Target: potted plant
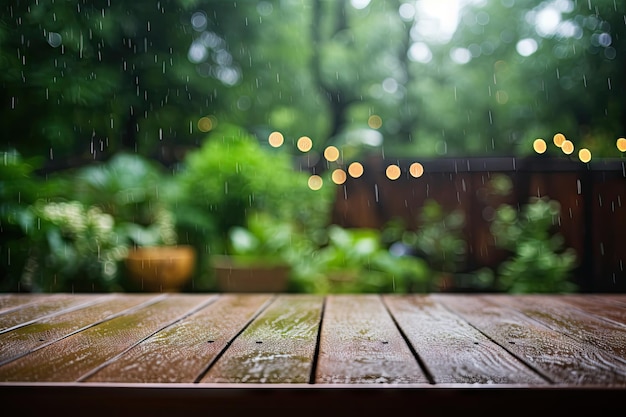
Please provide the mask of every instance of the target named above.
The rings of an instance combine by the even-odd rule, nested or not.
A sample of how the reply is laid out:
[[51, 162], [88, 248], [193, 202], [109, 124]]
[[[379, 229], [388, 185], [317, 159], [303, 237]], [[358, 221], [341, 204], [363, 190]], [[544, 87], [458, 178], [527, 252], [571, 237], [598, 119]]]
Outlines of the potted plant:
[[117, 237], [128, 247], [124, 262], [129, 289], [149, 291], [181, 291], [189, 281], [196, 267], [196, 251], [191, 245], [178, 245], [173, 213], [166, 198], [167, 177], [163, 173], [158, 165], [138, 155], [123, 153], [118, 153], [105, 163], [83, 167], [76, 173], [73, 192], [76, 197], [88, 204], [96, 206], [115, 219]]
[[271, 148], [239, 127], [222, 124], [208, 136], [202, 146], [188, 153], [175, 176], [175, 185], [169, 198], [173, 203], [179, 234], [196, 247], [199, 255], [203, 285], [205, 289], [219, 289], [216, 265], [228, 265], [232, 279], [235, 261], [230, 256], [256, 253], [254, 264], [267, 263], [275, 266], [278, 247], [284, 244], [279, 235], [270, 235], [288, 230], [292, 238], [297, 234], [312, 239], [329, 219], [334, 189], [326, 185], [320, 190], [311, 190], [307, 185], [309, 174], [294, 168], [292, 156], [283, 149]]
[[266, 213], [256, 213], [248, 217], [246, 226], [235, 226], [230, 229], [225, 254], [212, 256], [211, 260], [217, 282], [217, 289], [224, 292], [284, 292], [289, 289], [292, 270], [292, 263], [298, 256], [297, 252], [302, 249], [301, 244], [306, 242], [292, 222], [276, 220]]

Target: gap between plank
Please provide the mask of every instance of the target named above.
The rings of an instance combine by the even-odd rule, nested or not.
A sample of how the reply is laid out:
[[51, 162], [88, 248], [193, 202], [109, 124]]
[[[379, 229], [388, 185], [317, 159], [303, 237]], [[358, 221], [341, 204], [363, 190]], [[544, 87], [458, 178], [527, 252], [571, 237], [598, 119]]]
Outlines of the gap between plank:
[[[102, 363], [77, 379], [76, 382], [83, 382], [87, 379], [101, 370], [118, 359], [123, 355], [138, 345], [156, 334], [177, 323], [192, 315], [213, 303], [219, 298], [214, 296], [209, 298], [204, 302], [195, 307], [173, 321], [159, 328], [150, 334], [139, 340], [118, 354]], [[163, 301], [168, 295], [166, 295], [157, 301]]]
[[[105, 318], [89, 324], [60, 337], [37, 346], [34, 348], [10, 358], [0, 361], [0, 366], [4, 365], [57, 342], [95, 326], [116, 318], [124, 314], [127, 314], [144, 307], [148, 306], [157, 302], [164, 298], [165, 294], [146, 301], [136, 306], [128, 308]], [[27, 323], [29, 325], [34, 324], [40, 320], [49, 318], [53, 318], [56, 314], [45, 316]], [[65, 313], [71, 313], [79, 308], [73, 308], [70, 310], [64, 310]], [[92, 305], [82, 306], [86, 308], [94, 306], [101, 303], [93, 303]]]
[[207, 365], [204, 370], [200, 372], [193, 382], [195, 384], [199, 383], [215, 364], [225, 353], [232, 344], [269, 306], [276, 300], [277, 296], [273, 295], [270, 299], [265, 302], [258, 310], [248, 321], [231, 339], [227, 341], [224, 347]]
[[408, 337], [401, 328], [395, 317], [391, 312], [383, 296], [379, 294], [379, 297], [382, 303], [393, 322], [396, 328], [399, 332], [410, 351], [416, 360], [420, 368], [424, 374], [427, 379], [429, 384], [433, 385], [437, 384], [432, 374], [429, 370], [425, 363], [416, 350], [410, 341]]
[[319, 322], [318, 331], [316, 339], [316, 343], [314, 352], [313, 357], [309, 379], [309, 384], [315, 384], [315, 379], [319, 356], [322, 330], [323, 322], [325, 313], [327, 297], [325, 295], [322, 302], [322, 306], [320, 314]]
[[[470, 326], [475, 329], [493, 343], [501, 348], [516, 359], [519, 362], [543, 379], [549, 384], [554, 385], [555, 383], [552, 378], [545, 374], [540, 370], [536, 368], [530, 364], [521, 357], [509, 349], [505, 346], [501, 344], [477, 327], [470, 321], [466, 319], [460, 314], [453, 309], [448, 306], [445, 302], [441, 302], [437, 299], [433, 300], [451, 313], [455, 315], [465, 322]], [[497, 307], [501, 306], [495, 305]]]

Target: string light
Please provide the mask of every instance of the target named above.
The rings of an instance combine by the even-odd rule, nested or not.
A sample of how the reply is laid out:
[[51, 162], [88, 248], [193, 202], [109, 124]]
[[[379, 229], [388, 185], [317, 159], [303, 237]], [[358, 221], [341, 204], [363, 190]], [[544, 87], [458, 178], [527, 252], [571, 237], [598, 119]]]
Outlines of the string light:
[[358, 162], [354, 162], [349, 165], [348, 169], [348, 173], [354, 178], [358, 178], [359, 177], [364, 173], [364, 169], [362, 164]]
[[389, 179], [394, 180], [398, 179], [401, 175], [401, 171], [399, 166], [394, 164], [390, 164], [386, 169], [386, 175]]
[[536, 153], [541, 154], [545, 153], [547, 149], [547, 145], [546, 143], [543, 139], [539, 138], [533, 142], [533, 148]]
[[324, 151], [324, 156], [329, 162], [333, 162], [339, 159], [340, 153], [337, 147], [333, 146], [328, 146]]
[[297, 144], [297, 148], [302, 152], [307, 152], [311, 150], [313, 144], [311, 139], [307, 136], [303, 136], [298, 139]]
[[268, 141], [271, 146], [276, 148], [282, 146], [284, 142], [284, 136], [279, 132], [275, 131], [270, 134], [268, 138]]
[[579, 159], [584, 163], [588, 163], [592, 158], [591, 151], [585, 148], [583, 148], [579, 150], [578, 155]]
[[566, 141], [566, 137], [561, 133], [554, 134], [553, 141], [556, 146], [560, 148], [564, 143]]
[[422, 164], [418, 162], [416, 162], [411, 164], [409, 168], [409, 172], [413, 177], [418, 178], [422, 176], [424, 172], [424, 168]]
[[323, 179], [318, 175], [311, 175], [308, 180], [308, 185], [310, 189], [315, 191], [321, 189], [323, 185]]
[[331, 176], [332, 181], [336, 184], [339, 185], [343, 184], [347, 180], [347, 176], [346, 172], [342, 169], [338, 169], [340, 168], [334, 170]]

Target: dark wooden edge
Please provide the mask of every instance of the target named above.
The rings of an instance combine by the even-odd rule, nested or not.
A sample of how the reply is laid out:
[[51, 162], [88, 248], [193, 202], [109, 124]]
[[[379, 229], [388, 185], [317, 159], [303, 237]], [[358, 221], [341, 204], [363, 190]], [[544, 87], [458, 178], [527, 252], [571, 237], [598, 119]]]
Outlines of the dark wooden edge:
[[214, 415], [242, 415], [248, 413], [270, 412], [274, 416], [312, 415], [335, 416], [383, 416], [391, 410], [402, 410], [403, 415], [435, 416], [450, 415], [441, 413], [463, 413], [467, 415], [527, 416], [531, 413], [546, 415], [590, 416], [623, 411], [626, 387], [570, 386], [552, 386], [540, 388], [522, 385], [507, 385], [445, 384], [436, 386], [427, 384], [407, 385], [367, 385], [249, 384], [109, 384], [75, 383], [65, 384], [12, 384], [0, 383], [0, 401], [3, 411], [11, 410], [11, 415], [30, 416], [52, 415], [127, 416], [148, 415], [152, 416], [179, 415], [202, 412]]

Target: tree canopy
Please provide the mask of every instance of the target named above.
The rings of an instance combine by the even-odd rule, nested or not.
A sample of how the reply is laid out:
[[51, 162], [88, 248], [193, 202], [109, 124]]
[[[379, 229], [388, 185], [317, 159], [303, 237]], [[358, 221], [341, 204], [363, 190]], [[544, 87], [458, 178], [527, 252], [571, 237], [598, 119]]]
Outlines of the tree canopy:
[[344, 160], [357, 159], [370, 152], [390, 155], [424, 157], [428, 156], [521, 155], [532, 152], [532, 141], [541, 137], [551, 144], [554, 133], [561, 132], [579, 148], [589, 148], [594, 156], [618, 156], [614, 141], [626, 134], [625, 74], [626, 4], [613, 0], [451, 0], [447, 1], [289, 0], [238, 1], [206, 0], [163, 0], [156, 2], [112, 2], [108, 0], [10, 2], [0, 7], [0, 118], [4, 131], [1, 147], [15, 149], [27, 156], [44, 156], [52, 170], [103, 159], [121, 150], [130, 150], [173, 165], [181, 160], [187, 148], [200, 146], [207, 133], [220, 123], [238, 124], [264, 142], [272, 131], [282, 132], [294, 156], [302, 156], [295, 143], [302, 135], [312, 138], [313, 150], [300, 163], [308, 169], [324, 169], [319, 156], [327, 145], [340, 146]]

